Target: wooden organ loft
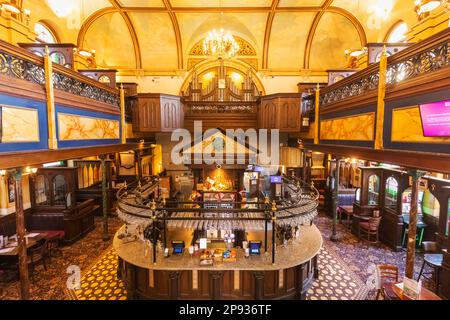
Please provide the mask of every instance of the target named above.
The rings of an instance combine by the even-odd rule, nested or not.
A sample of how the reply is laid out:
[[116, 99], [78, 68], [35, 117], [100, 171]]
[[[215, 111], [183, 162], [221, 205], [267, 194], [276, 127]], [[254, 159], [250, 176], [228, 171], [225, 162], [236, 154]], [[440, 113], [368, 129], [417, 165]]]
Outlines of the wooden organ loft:
[[253, 81], [250, 69], [242, 78], [242, 83], [237, 83], [233, 78], [232, 73], [241, 76], [240, 72], [236, 72], [234, 68], [228, 68], [224, 66], [223, 61], [221, 63], [217, 68], [210, 69], [203, 73], [203, 81], [207, 80], [205, 76], [209, 74], [213, 75], [206, 84], [201, 82], [200, 76], [196, 70], [193, 73], [192, 81], [190, 82], [187, 90], [183, 93], [183, 97], [186, 103], [201, 102], [248, 102], [257, 101], [261, 94]]
[[199, 120], [203, 121], [203, 129], [214, 128], [257, 128], [257, 107], [261, 94], [254, 82], [252, 76], [250, 68], [245, 75], [233, 68], [224, 66], [222, 59], [219, 66], [205, 71], [200, 74], [194, 70], [191, 81], [187, 89], [182, 95], [184, 104], [185, 118], [184, 127], [193, 131], [193, 124], [195, 120]]
[[298, 133], [301, 128], [301, 93], [282, 93], [263, 96], [253, 77], [251, 68], [244, 73], [232, 67], [225, 66], [222, 60], [219, 65], [212, 67], [201, 72], [194, 70], [186, 90], [179, 96], [157, 93], [137, 93], [136, 84], [125, 84], [126, 94], [126, 106], [127, 114], [131, 119], [134, 133], [152, 134], [164, 132], [171, 132], [176, 129], [183, 128], [193, 131], [194, 127], [194, 121], [202, 121], [202, 131], [212, 128], [225, 129], [278, 129], [282, 132], [291, 133]]

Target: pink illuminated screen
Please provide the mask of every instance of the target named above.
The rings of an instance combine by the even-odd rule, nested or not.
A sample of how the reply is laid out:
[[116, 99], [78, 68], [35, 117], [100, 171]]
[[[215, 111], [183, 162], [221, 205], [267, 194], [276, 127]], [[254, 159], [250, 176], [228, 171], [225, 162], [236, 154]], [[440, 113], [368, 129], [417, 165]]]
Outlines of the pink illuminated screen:
[[445, 101], [437, 102], [426, 104], [420, 105], [420, 110], [422, 122], [424, 136], [429, 137], [450, 137], [450, 99]]

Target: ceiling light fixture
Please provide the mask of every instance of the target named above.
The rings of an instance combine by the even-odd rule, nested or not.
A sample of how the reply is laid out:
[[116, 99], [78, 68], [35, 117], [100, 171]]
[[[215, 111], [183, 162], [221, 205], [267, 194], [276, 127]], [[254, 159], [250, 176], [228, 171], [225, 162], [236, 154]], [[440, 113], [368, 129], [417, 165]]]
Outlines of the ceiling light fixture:
[[218, 31], [215, 29], [209, 32], [203, 43], [203, 52], [207, 55], [230, 58], [236, 55], [240, 48], [238, 44], [234, 38], [229, 32], [225, 32], [223, 28]]
[[9, 1], [2, 1], [0, 5], [1, 9], [7, 11], [11, 13], [18, 14], [20, 14], [22, 11], [14, 4], [13, 4]]
[[420, 21], [421, 20], [429, 16], [431, 12], [443, 4], [444, 4], [448, 7], [450, 7], [450, 1], [448, 0], [416, 0], [415, 3], [415, 11]]
[[82, 49], [79, 49], [78, 52], [81, 56], [88, 58], [92, 57], [95, 53], [95, 50], [90, 50], [90, 51]]
[[429, 12], [435, 9], [441, 5], [441, 1], [439, 0], [420, 0], [416, 1], [416, 7], [417, 5], [421, 13]]
[[[223, 27], [218, 30], [214, 29], [209, 32], [207, 36], [203, 42], [203, 53], [206, 55], [216, 56], [222, 58], [230, 58], [236, 55], [240, 49], [239, 45], [229, 31], [225, 32]], [[220, 25], [223, 26], [223, 10], [220, 14]], [[221, 9], [221, 1], [219, 2], [220, 7]]]

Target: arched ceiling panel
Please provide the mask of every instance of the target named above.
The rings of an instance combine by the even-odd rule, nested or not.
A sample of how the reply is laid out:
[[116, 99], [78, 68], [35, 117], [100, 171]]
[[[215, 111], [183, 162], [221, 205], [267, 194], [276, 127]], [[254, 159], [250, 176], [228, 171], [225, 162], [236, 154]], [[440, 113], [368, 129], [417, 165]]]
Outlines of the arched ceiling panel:
[[358, 32], [351, 22], [346, 18], [339, 14], [331, 13], [325, 13], [319, 23], [313, 39], [310, 55], [310, 63], [309, 68], [319, 70], [338, 68], [345, 67], [346, 61], [345, 54], [345, 50], [361, 49], [362, 45]]
[[119, 4], [124, 7], [164, 7], [162, 0], [118, 0]]
[[200, 40], [206, 37], [209, 31], [215, 28], [218, 29], [222, 27], [232, 34], [239, 36], [247, 41], [257, 50], [259, 54], [262, 49], [264, 36], [265, 25], [267, 17], [267, 13], [227, 13], [223, 15], [219, 13], [177, 13], [176, 15], [179, 23], [182, 39], [184, 54], [187, 55], [193, 46]]
[[97, 11], [106, 7], [111, 7], [109, 0], [93, 0], [95, 1], [81, 0], [64, 1], [58, 0], [42, 0], [38, 1], [34, 0], [24, 0], [22, 4], [22, 9], [27, 9], [31, 11], [30, 20], [30, 24], [33, 25], [37, 22], [42, 20], [49, 24], [56, 32], [61, 42], [65, 42], [76, 43], [77, 38], [77, 34], [83, 23], [90, 15]]
[[171, 0], [172, 7], [219, 7], [220, 5], [223, 7], [270, 7], [272, 0], [221, 0], [223, 1], [217, 0]]
[[369, 1], [365, 0], [334, 0], [331, 6], [343, 9], [349, 12], [361, 22], [367, 36], [368, 42], [382, 42], [386, 33], [394, 23], [401, 19], [405, 21], [411, 25], [417, 22], [417, 19], [413, 7], [414, 1], [410, 1], [409, 5], [405, 5], [405, 0], [373, 0]]
[[83, 48], [91, 50], [92, 49], [96, 49], [96, 60], [98, 65], [102, 67], [125, 69], [132, 69], [136, 68], [136, 64], [133, 43], [128, 29], [123, 19], [119, 13], [111, 13], [102, 16], [95, 21], [87, 31], [83, 43]]
[[269, 45], [268, 59], [269, 63], [268, 65], [269, 69], [283, 69], [288, 70], [299, 69], [303, 67], [303, 62], [306, 42], [312, 21], [313, 21], [315, 15], [313, 12], [295, 13], [282, 12], [276, 14], [273, 22]]
[[171, 71], [178, 69], [177, 60], [177, 45], [174, 31], [170, 17], [168, 13], [129, 13], [138, 36], [142, 59], [142, 67], [146, 70]]
[[324, 0], [280, 0], [279, 6], [282, 7], [302, 6], [313, 6], [317, 7], [321, 6]]

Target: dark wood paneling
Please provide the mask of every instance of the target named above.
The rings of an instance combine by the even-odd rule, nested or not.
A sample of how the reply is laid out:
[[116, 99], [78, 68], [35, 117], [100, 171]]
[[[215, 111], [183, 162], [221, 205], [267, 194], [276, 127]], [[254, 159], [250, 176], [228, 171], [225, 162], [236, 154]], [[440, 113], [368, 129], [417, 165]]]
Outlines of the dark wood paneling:
[[399, 165], [429, 171], [435, 172], [450, 173], [450, 155], [419, 152], [395, 150], [390, 149], [378, 150], [369, 148], [350, 146], [343, 146], [320, 144], [317, 145], [308, 143], [309, 144], [305, 144], [305, 148], [310, 150], [328, 153], [349, 157]]
[[121, 144], [106, 146], [102, 146], [79, 148], [75, 148], [55, 150], [32, 151], [8, 153], [2, 153], [0, 157], [0, 168], [4, 169], [38, 165], [44, 163], [63, 160], [76, 159], [96, 155], [112, 153], [142, 148], [142, 145], [134, 143], [130, 143], [126, 144]]

